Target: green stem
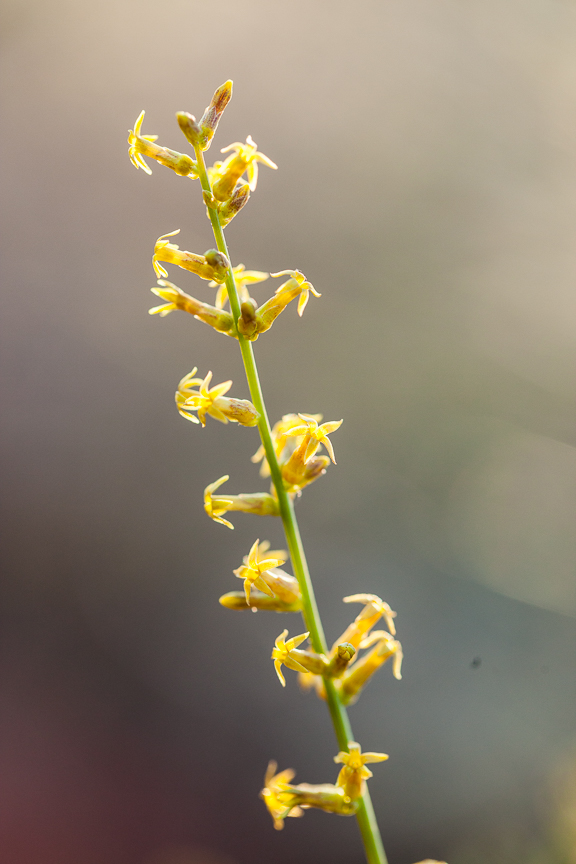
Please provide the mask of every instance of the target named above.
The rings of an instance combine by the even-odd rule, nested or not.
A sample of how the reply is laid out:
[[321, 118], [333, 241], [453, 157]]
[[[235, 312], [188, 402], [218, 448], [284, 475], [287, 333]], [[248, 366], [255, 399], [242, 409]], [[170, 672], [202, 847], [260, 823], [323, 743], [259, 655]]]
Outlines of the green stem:
[[[302, 595], [302, 612], [306, 628], [310, 631], [310, 640], [315, 652], [328, 654], [327, 645], [296, 518], [293, 503], [286, 490], [272, 440], [271, 431], [251, 342], [237, 332], [252, 401], [260, 416], [258, 427], [278, 499], [281, 516], [295, 576], [298, 580]], [[367, 788], [356, 814], [365, 849], [368, 864], [388, 864], [376, 818]], [[324, 678], [328, 706], [340, 749], [348, 751], [348, 742], [354, 740], [346, 709], [341, 703], [332, 679]], [[227, 246], [217, 210], [207, 206], [218, 249], [230, 260]], [[227, 274], [226, 283], [231, 310], [236, 323], [241, 314], [240, 302], [231, 266]], [[199, 148], [195, 148], [199, 178], [204, 192], [212, 199], [212, 192], [202, 152]]]

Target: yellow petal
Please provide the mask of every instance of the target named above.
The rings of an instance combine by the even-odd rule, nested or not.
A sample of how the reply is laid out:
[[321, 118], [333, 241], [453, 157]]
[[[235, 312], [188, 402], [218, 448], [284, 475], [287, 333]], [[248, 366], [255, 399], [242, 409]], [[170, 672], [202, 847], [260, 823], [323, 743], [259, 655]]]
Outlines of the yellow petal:
[[309, 295], [308, 291], [303, 291], [300, 295], [298, 303], [297, 311], [299, 316], [302, 317], [303, 313], [305, 309], [309, 299]]
[[275, 642], [275, 646], [279, 648], [282, 644], [283, 646], [283, 641], [288, 634], [288, 630], [284, 629], [280, 635], [276, 638]]
[[281, 662], [277, 659], [274, 663], [274, 665], [275, 669], [281, 684], [284, 688], [286, 686], [286, 682], [281, 669]]
[[366, 752], [362, 754], [362, 758], [364, 763], [372, 763], [384, 761], [389, 758], [388, 754], [373, 752]]

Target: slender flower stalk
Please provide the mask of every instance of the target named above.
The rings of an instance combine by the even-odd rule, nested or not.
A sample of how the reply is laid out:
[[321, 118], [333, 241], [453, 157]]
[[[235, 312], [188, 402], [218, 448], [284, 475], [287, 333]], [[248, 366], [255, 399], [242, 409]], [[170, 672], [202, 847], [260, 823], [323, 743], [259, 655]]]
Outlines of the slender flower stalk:
[[[305, 809], [315, 808], [343, 816], [356, 815], [368, 864], [388, 864], [366, 782], [373, 775], [364, 763], [385, 761], [387, 754], [363, 751], [354, 738], [345, 705], [356, 701], [375, 672], [391, 657], [394, 676], [399, 680], [403, 648], [395, 638], [394, 611], [377, 595], [361, 593], [343, 598], [346, 603], [361, 603], [363, 608], [337, 641], [328, 649], [294, 510], [294, 500], [302, 494], [302, 489], [322, 475], [335, 458], [330, 436], [344, 421], [321, 422], [321, 414], [286, 414], [271, 430], [251, 343], [269, 328], [292, 300], [298, 299], [297, 312], [301, 317], [311, 295], [321, 296], [300, 270], [284, 270], [273, 274], [246, 270], [242, 264], [232, 265], [223, 230], [247, 203], [258, 182], [258, 162], [275, 170], [277, 166], [259, 150], [251, 137], [222, 149], [231, 155], [207, 169], [204, 158], [233, 90], [229, 80], [217, 90], [199, 122], [190, 114], [178, 111], [176, 120], [195, 153], [195, 159], [157, 145], [154, 136], [140, 134], [144, 111], [129, 134], [129, 157], [135, 166], [151, 173], [142, 156], [150, 157], [184, 177], [198, 179], [217, 247], [202, 254], [182, 250], [169, 240], [177, 231], [162, 235], [155, 243], [153, 263], [160, 287], [151, 290], [165, 302], [149, 311], [162, 317], [176, 310], [184, 311], [239, 342], [252, 402], [227, 396], [231, 380], [210, 388], [212, 372], [196, 379], [196, 368], [182, 378], [175, 395], [177, 409], [184, 418], [205, 427], [207, 414], [219, 422], [258, 427], [261, 445], [251, 461], [262, 462], [260, 476], [272, 478], [270, 492], [231, 494], [218, 493], [228, 474], [209, 484], [204, 491], [204, 507], [208, 517], [233, 530], [233, 524], [223, 517], [230, 510], [261, 516], [281, 516], [294, 575], [280, 569], [288, 554], [280, 550], [269, 551], [269, 541], [255, 541], [240, 567], [232, 572], [243, 581], [243, 591], [228, 592], [219, 599], [225, 609], [302, 613], [306, 631], [287, 640], [287, 628], [277, 637], [271, 656], [282, 687], [287, 685], [281, 666], [297, 672], [303, 688], [312, 688], [327, 702], [340, 751], [334, 760], [343, 765], [335, 783], [291, 785], [292, 768], [276, 773], [276, 763], [270, 763], [261, 795], [278, 831], [288, 816], [302, 816]], [[218, 288], [214, 306], [195, 299], [167, 280], [165, 263], [183, 268]], [[289, 276], [270, 299], [257, 307], [246, 286], [269, 277]], [[389, 631], [371, 629], [383, 617]], [[316, 453], [322, 446], [329, 455]], [[231, 311], [223, 310], [227, 300]]]

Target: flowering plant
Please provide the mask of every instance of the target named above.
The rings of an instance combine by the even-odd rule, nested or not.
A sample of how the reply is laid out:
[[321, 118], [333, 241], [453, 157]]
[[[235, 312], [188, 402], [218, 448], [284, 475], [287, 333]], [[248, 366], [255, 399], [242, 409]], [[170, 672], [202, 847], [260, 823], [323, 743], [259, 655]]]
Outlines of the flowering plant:
[[[235, 526], [223, 516], [235, 511], [282, 518], [289, 552], [269, 550], [269, 542], [256, 540], [233, 575], [243, 580], [243, 590], [228, 592], [219, 601], [228, 610], [265, 610], [303, 615], [306, 632], [288, 639], [287, 628], [277, 637], [271, 655], [281, 685], [286, 686], [282, 666], [297, 672], [303, 689], [313, 689], [327, 703], [340, 750], [334, 761], [343, 765], [334, 784], [290, 784], [295, 772], [289, 769], [276, 773], [276, 762], [269, 763], [261, 796], [272, 817], [275, 829], [283, 829], [286, 817], [299, 817], [308, 807], [357, 818], [368, 864], [383, 864], [387, 861], [366, 782], [372, 775], [366, 764], [387, 760], [386, 753], [362, 752], [353, 735], [345, 705], [356, 701], [373, 674], [391, 658], [394, 678], [401, 679], [402, 649], [395, 632], [395, 614], [384, 600], [372, 594], [355, 594], [343, 599], [347, 603], [362, 603], [362, 610], [328, 650], [293, 506], [305, 487], [325, 474], [335, 457], [330, 435], [337, 431], [343, 420], [321, 423], [321, 414], [285, 414], [271, 429], [258, 376], [252, 343], [269, 330], [282, 311], [296, 298], [298, 315], [302, 316], [311, 294], [318, 299], [320, 295], [300, 270], [286, 269], [273, 274], [245, 269], [243, 263], [232, 266], [223, 228], [242, 210], [257, 187], [259, 163], [275, 170], [278, 166], [259, 151], [250, 135], [244, 143], [233, 143], [220, 151], [231, 155], [207, 168], [203, 154], [209, 149], [223, 112], [233, 93], [231, 80], [218, 88], [200, 120], [183, 111], [176, 114], [181, 129], [193, 149], [195, 158], [155, 144], [156, 136], [142, 134], [143, 111], [128, 136], [130, 158], [135, 167], [152, 173], [144, 157], [151, 158], [185, 178], [198, 179], [217, 247], [200, 254], [184, 251], [169, 240], [179, 231], [162, 235], [155, 243], [153, 261], [159, 287], [150, 289], [165, 302], [149, 311], [162, 317], [179, 309], [239, 342], [252, 402], [226, 396], [232, 385], [231, 380], [210, 388], [212, 373], [196, 378], [196, 367], [180, 380], [175, 397], [180, 415], [205, 427], [208, 418], [258, 428], [261, 444], [252, 461], [261, 463], [260, 476], [272, 478], [269, 492], [217, 494], [227, 475], [206, 486], [203, 504], [208, 517], [231, 529]], [[217, 289], [213, 305], [190, 296], [168, 280], [167, 263], [193, 273]], [[250, 295], [249, 286], [269, 278], [288, 277], [261, 306]], [[389, 630], [372, 629], [383, 617]], [[290, 558], [293, 576], [280, 568]]]

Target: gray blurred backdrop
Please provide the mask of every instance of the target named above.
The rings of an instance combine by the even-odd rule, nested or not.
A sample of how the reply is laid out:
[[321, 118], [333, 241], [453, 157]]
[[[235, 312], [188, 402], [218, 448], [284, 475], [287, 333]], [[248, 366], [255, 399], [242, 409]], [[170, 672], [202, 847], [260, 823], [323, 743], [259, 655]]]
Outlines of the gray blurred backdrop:
[[[181, 227], [180, 248], [201, 252], [214, 245], [197, 186], [152, 163], [153, 176], [133, 170], [125, 139], [142, 107], [147, 110], [144, 130], [169, 148], [187, 149], [173, 114], [180, 109], [200, 115], [215, 88], [230, 76], [236, 88], [211, 151], [251, 134], [280, 170], [262, 169], [258, 191], [227, 232], [234, 262], [266, 271], [300, 267], [320, 292], [300, 320], [290, 307], [255, 347], [272, 420], [289, 411], [319, 412], [345, 423], [333, 437], [338, 464], [305, 493], [297, 508], [329, 640], [351, 619], [340, 598], [358, 590], [380, 593], [394, 608], [406, 656], [402, 683], [383, 670], [350, 714], [363, 747], [390, 753], [370, 784], [391, 864], [408, 864], [429, 856], [460, 864], [573, 864], [576, 860], [576, 540], [575, 282], [576, 174], [576, 6], [567, 0], [285, 0], [101, 0], [97, 2], [5, 0], [2, 11], [4, 290], [3, 294], [5, 535], [0, 860], [5, 864], [359, 864], [363, 859], [355, 821], [311, 811], [278, 834], [257, 796], [268, 759], [296, 768], [299, 781], [335, 781], [335, 745], [324, 704], [299, 692], [293, 673], [282, 691], [268, 656], [282, 626], [301, 632], [295, 617], [233, 613], [218, 606], [218, 595], [240, 586], [231, 573], [257, 535], [281, 546], [281, 525], [237, 514], [235, 533], [207, 520], [201, 505], [204, 485], [229, 472], [229, 492], [266, 490], [249, 458], [258, 445], [256, 431], [209, 422], [204, 431], [182, 420], [173, 408], [174, 385], [194, 364], [248, 396], [236, 344], [183, 314], [150, 318], [153, 244], [159, 235]], [[170, 278], [191, 294], [211, 300], [208, 284], [172, 266]], [[266, 282], [253, 291], [262, 302], [272, 290]]]

